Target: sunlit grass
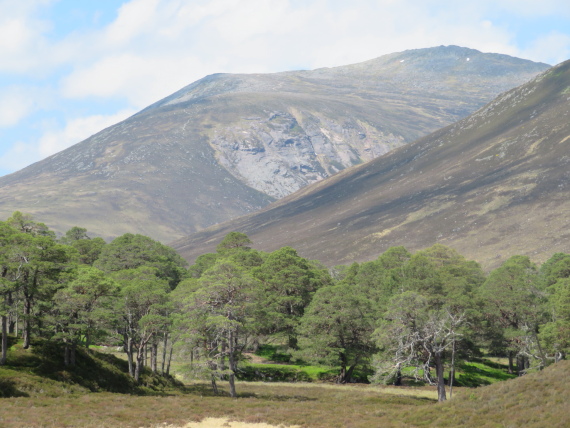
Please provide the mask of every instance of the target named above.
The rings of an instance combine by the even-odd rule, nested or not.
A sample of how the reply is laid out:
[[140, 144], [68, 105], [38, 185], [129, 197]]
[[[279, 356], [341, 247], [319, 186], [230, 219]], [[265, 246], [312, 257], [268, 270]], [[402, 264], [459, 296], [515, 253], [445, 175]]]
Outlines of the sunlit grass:
[[[58, 359], [52, 361], [49, 353], [41, 357], [13, 345], [9, 362], [18, 356], [19, 365], [0, 368], [0, 390], [13, 397], [1, 399], [0, 426], [13, 427], [192, 427], [187, 423], [201, 421], [210, 418], [223, 418], [209, 422], [215, 426], [238, 420], [236, 427], [245, 427], [252, 423], [265, 423], [275, 426], [328, 427], [406, 427], [429, 426], [454, 427], [520, 426], [531, 427], [568, 427], [569, 406], [567, 402], [568, 386], [566, 373], [570, 370], [570, 362], [562, 362], [541, 372], [499, 383], [506, 373], [503, 362], [480, 360], [463, 364], [458, 375], [470, 374], [497, 383], [483, 388], [454, 387], [453, 400], [440, 404], [436, 402], [437, 394], [434, 386], [408, 387], [356, 384], [339, 385], [328, 382], [237, 382], [238, 399], [229, 398], [228, 382], [218, 382], [221, 395], [214, 395], [210, 383], [203, 381], [191, 381], [183, 388], [168, 383], [138, 390], [133, 394], [103, 392], [91, 393], [87, 387], [74, 383], [73, 373], [64, 376], [65, 371], [59, 369], [58, 380], [38, 374], [36, 365], [43, 358], [49, 358], [43, 362], [56, 368]], [[125, 365], [123, 361], [107, 355], [83, 373], [93, 376], [92, 370], [103, 368], [110, 375], [115, 374], [107, 364]]]

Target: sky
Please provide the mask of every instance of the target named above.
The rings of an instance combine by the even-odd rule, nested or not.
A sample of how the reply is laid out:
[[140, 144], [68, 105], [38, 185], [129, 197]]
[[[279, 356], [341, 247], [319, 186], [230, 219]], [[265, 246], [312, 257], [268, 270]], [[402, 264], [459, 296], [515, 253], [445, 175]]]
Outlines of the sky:
[[457, 45], [487, 52], [501, 53], [554, 65], [570, 58], [570, 1], [562, 0], [278, 0], [0, 0], [0, 176], [11, 173], [64, 149], [130, 116], [181, 88], [211, 73], [263, 73], [344, 65], [372, 59], [392, 52], [443, 45]]

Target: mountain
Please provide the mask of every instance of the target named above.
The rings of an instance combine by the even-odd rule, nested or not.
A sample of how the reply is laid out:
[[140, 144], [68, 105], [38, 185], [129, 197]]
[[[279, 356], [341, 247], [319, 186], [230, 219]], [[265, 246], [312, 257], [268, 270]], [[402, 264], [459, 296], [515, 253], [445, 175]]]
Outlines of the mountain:
[[267, 74], [219, 74], [206, 77], [145, 109], [132, 117], [42, 161], [0, 179], [0, 218], [6, 218], [15, 210], [26, 211], [60, 233], [77, 224], [107, 238], [130, 232], [141, 233], [163, 241], [170, 241], [217, 223], [255, 211], [273, 201], [349, 167], [377, 157], [468, 115], [502, 92], [527, 81], [549, 66], [503, 55], [489, 54], [453, 46], [398, 52], [359, 64], [335, 68]]
[[541, 74], [528, 83], [503, 94], [467, 118], [365, 164], [345, 170], [330, 178], [309, 186], [271, 205], [260, 212], [225, 223], [172, 243], [185, 258], [191, 260], [198, 255], [213, 249], [226, 233], [234, 230], [246, 233], [258, 248], [270, 251], [286, 244], [296, 248], [303, 256], [320, 260], [329, 266], [373, 259], [391, 246], [402, 245], [413, 251], [439, 243], [453, 247], [468, 258], [479, 261], [487, 268], [494, 267], [513, 254], [526, 254], [539, 263], [555, 252], [570, 252], [570, 60]]

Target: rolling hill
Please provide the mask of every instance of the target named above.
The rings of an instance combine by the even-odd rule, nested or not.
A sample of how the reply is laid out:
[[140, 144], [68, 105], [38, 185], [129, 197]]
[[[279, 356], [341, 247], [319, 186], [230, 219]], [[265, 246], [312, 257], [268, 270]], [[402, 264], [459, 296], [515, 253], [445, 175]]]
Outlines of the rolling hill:
[[355, 65], [318, 70], [246, 75], [219, 74], [206, 77], [155, 103], [134, 116], [42, 161], [0, 179], [0, 218], [6, 218], [15, 210], [26, 211], [61, 234], [76, 224], [93, 233], [109, 239], [127, 232], [140, 233], [167, 242], [203, 229], [211, 225], [255, 211], [275, 200], [347, 168], [375, 158], [470, 114], [502, 92], [529, 80], [549, 66], [503, 55], [489, 54], [455, 46], [442, 46], [392, 54]]
[[177, 241], [171, 244], [188, 260], [213, 249], [226, 233], [235, 230], [246, 233], [261, 250], [273, 250], [284, 245], [293, 246], [304, 256], [322, 261], [329, 266], [372, 259], [391, 246], [402, 245], [413, 251], [439, 243], [453, 247], [466, 257], [479, 261], [488, 269], [514, 254], [526, 254], [539, 263], [558, 251], [570, 251], [570, 82], [570, 60], [541, 74], [531, 81], [502, 95], [465, 119], [365, 164], [345, 170], [330, 178], [307, 187], [271, 205], [260, 212], [219, 225]]

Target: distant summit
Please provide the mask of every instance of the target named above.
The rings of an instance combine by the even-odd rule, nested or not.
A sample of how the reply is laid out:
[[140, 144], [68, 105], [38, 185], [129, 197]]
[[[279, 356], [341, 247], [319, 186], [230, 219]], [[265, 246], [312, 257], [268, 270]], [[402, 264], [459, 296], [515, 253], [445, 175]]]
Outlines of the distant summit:
[[107, 238], [130, 232], [142, 233], [166, 242], [223, 221], [258, 210], [273, 201], [352, 166], [368, 161], [468, 115], [502, 92], [527, 81], [549, 66], [503, 55], [481, 53], [475, 50], [451, 46], [407, 51], [344, 67], [270, 74], [218, 74], [206, 77], [152, 105], [132, 117], [40, 162], [0, 179], [0, 217], [8, 217], [15, 209], [30, 213], [60, 233], [78, 224]]
[[294, 247], [305, 257], [321, 260], [330, 266], [373, 259], [391, 246], [402, 245], [413, 251], [440, 243], [454, 248], [469, 259], [477, 260], [487, 268], [493, 268], [514, 254], [528, 255], [537, 262], [544, 261], [556, 252], [570, 252], [570, 83], [570, 60], [541, 74], [531, 81], [503, 94], [467, 118], [365, 164], [344, 171], [328, 179], [305, 188], [275, 203], [258, 213], [230, 221], [175, 242], [174, 247], [189, 260], [209, 250], [229, 231], [245, 232], [258, 248], [268, 251], [287, 245]]

